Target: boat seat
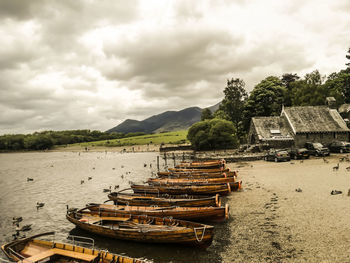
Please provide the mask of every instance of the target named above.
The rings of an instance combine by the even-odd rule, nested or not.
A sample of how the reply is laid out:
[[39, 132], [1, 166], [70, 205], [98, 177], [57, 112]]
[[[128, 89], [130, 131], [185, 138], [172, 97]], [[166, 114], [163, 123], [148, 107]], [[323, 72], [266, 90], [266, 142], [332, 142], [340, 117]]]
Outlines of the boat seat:
[[65, 250], [61, 249], [53, 248], [40, 253], [33, 256], [25, 259], [19, 262], [20, 263], [34, 263], [54, 255], [59, 255], [72, 258], [79, 259], [84, 261], [91, 262], [97, 257], [97, 255], [93, 255], [77, 252]]
[[48, 250], [47, 250], [38, 254], [32, 256], [24, 259], [21, 261], [18, 262], [20, 263], [29, 263], [33, 262], [33, 263], [44, 259], [54, 255], [54, 252], [50, 249]]
[[50, 249], [56, 254], [68, 257], [79, 259], [90, 262], [91, 261], [93, 261], [97, 256], [98, 255], [93, 255], [77, 252], [65, 250], [54, 248], [55, 249]]

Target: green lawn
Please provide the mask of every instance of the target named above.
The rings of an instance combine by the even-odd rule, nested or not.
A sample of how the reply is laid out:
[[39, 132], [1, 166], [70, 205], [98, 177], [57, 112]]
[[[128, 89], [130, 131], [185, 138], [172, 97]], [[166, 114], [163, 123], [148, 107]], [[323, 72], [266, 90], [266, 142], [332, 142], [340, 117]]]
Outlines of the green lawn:
[[169, 144], [177, 144], [190, 143], [187, 139], [187, 130], [172, 132], [154, 134], [150, 134], [132, 137], [120, 139], [109, 140], [89, 142], [70, 145], [70, 146], [79, 145], [84, 147], [99, 146], [106, 146], [110, 147], [125, 146], [137, 145], [156, 144], [162, 144], [160, 143]]

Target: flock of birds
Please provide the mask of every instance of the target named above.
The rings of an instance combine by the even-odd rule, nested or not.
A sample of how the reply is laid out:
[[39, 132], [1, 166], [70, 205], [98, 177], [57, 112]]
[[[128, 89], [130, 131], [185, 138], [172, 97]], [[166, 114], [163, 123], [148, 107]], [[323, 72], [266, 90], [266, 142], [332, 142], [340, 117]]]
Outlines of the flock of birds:
[[[16, 233], [12, 235], [15, 239], [22, 238], [26, 238], [25, 234], [19, 234], [22, 232], [28, 231], [32, 229], [32, 224], [27, 224], [20, 227], [20, 223], [23, 221], [23, 217], [13, 217], [12, 221], [13, 225], [17, 227], [15, 229]], [[45, 203], [41, 202], [37, 202], [36, 205], [37, 211], [45, 206]], [[109, 188], [105, 188], [104, 187], [103, 192], [112, 192], [112, 187], [110, 184]], [[27, 177], [27, 182], [33, 182], [35, 178], [29, 177]], [[144, 167], [148, 167], [152, 168], [152, 164], [150, 163], [149, 165], [145, 163], [144, 162]], [[119, 189], [120, 185], [114, 185], [113, 189], [115, 190]], [[83, 184], [86, 182], [85, 179], [81, 179], [79, 184]], [[93, 177], [88, 175], [87, 180], [88, 181], [89, 181], [93, 179]], [[131, 174], [131, 172], [126, 170], [125, 175], [127, 175]], [[124, 179], [124, 174], [121, 174], [121, 179]], [[129, 181], [129, 184], [132, 184], [134, 182]], [[53, 163], [52, 165], [51, 163], [50, 167], [54, 167]], [[112, 169], [113, 171], [117, 168], [113, 167]], [[121, 165], [121, 168], [124, 168], [124, 165]], [[95, 170], [95, 167], [92, 167], [92, 170]]]
[[[332, 169], [334, 172], [339, 170], [341, 161], [342, 162], [350, 162], [350, 160], [349, 156], [346, 156], [339, 158], [339, 161], [336, 166], [332, 167]], [[342, 191], [338, 190], [332, 190], [330, 194], [333, 195], [335, 195], [342, 194]], [[324, 157], [322, 158], [324, 163], [329, 163], [329, 161]], [[302, 192], [302, 189], [300, 188], [295, 189], [296, 192]], [[348, 173], [350, 170], [350, 166], [348, 166], [345, 168]], [[348, 191], [348, 196], [350, 196], [350, 188]], [[303, 161], [304, 160], [299, 161], [302, 163]], [[294, 164], [292, 161], [291, 164]]]
[[[350, 162], [350, 158], [347, 156], [339, 158], [339, 163], [338, 161], [337, 165], [332, 168], [333, 171], [338, 171], [340, 167], [340, 162]], [[349, 172], [350, 170], [350, 166], [348, 166], [344, 169]], [[328, 163], [328, 159], [327, 161], [324, 157], [323, 159], [325, 163]]]

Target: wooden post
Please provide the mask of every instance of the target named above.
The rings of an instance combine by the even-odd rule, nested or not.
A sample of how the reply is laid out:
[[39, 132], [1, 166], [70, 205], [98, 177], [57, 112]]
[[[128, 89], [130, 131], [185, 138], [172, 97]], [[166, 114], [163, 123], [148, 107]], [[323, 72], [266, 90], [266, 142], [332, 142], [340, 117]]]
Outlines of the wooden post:
[[175, 153], [173, 151], [172, 155], [173, 154], [174, 168], [176, 166], [176, 162]]
[[164, 155], [165, 165], [167, 165], [167, 155], [165, 151]]
[[183, 155], [182, 158], [183, 156], [182, 160], [185, 161], [185, 153], [183, 151]]
[[159, 172], [159, 156], [157, 156], [157, 168]]

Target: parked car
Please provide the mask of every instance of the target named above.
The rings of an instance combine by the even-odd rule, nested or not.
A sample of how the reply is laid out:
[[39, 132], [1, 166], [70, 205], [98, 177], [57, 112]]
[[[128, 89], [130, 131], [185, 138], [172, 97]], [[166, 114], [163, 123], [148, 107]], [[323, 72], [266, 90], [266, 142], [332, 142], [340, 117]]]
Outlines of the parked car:
[[276, 161], [274, 162], [283, 161], [290, 161], [290, 157], [289, 153], [285, 150], [280, 150], [270, 149], [265, 157], [265, 160], [268, 161]]
[[349, 142], [341, 141], [335, 141], [330, 144], [329, 145], [329, 149], [331, 152], [348, 153], [350, 152], [350, 144]]
[[329, 156], [330, 154], [330, 153], [329, 149], [320, 143], [316, 142], [306, 142], [305, 145], [305, 147], [308, 151], [310, 155], [319, 156]]
[[294, 148], [289, 150], [290, 158], [293, 159], [308, 159], [309, 157], [309, 151], [305, 148]]

